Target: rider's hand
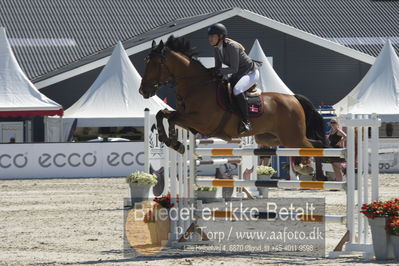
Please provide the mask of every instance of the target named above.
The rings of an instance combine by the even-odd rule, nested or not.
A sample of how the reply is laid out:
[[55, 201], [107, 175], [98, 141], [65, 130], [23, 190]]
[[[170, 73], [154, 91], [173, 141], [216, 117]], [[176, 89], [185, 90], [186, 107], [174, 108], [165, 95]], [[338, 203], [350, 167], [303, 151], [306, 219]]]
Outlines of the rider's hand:
[[212, 77], [216, 78], [217, 79], [222, 79], [223, 77], [223, 76], [220, 71], [220, 69], [217, 69], [213, 67], [214, 68], [209, 68], [209, 70], [211, 73]]

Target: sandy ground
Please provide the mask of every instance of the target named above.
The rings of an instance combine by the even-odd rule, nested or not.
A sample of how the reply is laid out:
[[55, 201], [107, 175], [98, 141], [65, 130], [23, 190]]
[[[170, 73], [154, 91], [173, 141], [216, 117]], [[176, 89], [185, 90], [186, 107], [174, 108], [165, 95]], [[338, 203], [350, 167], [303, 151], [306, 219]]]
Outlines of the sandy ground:
[[[346, 265], [350, 264], [373, 265], [378, 262], [371, 260], [364, 260], [357, 254], [348, 255], [335, 259], [320, 259], [305, 257], [286, 256], [276, 253], [249, 254], [231, 255], [188, 253], [172, 250], [165, 255], [150, 257], [127, 258], [123, 256], [123, 199], [129, 196], [128, 186], [124, 182], [124, 178], [108, 178], [96, 179], [58, 179], [36, 180], [0, 180], [0, 265], [63, 265], [88, 264], [111, 265], [246, 265], [283, 265], [287, 264], [300, 265]], [[289, 191], [275, 190], [270, 193], [270, 197], [326, 197], [328, 214], [342, 215], [345, 211], [345, 192], [301, 191]], [[381, 178], [380, 194], [382, 199], [388, 199], [399, 195], [399, 175], [393, 175], [383, 174]], [[332, 250], [344, 233], [345, 229], [344, 225], [334, 224], [328, 224], [326, 231], [327, 240], [326, 249]], [[391, 261], [377, 264], [399, 265]]]

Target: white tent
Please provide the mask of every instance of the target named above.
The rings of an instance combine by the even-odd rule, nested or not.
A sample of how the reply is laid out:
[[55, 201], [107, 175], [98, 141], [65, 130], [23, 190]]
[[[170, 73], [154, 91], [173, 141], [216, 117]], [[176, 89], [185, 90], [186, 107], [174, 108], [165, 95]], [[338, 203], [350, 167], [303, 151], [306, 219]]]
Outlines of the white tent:
[[260, 73], [259, 81], [257, 83], [258, 87], [264, 92], [273, 92], [292, 95], [294, 94], [285, 84], [280, 78], [274, 70], [272, 66], [269, 62], [260, 45], [259, 41], [256, 39], [249, 54], [249, 57], [255, 60], [264, 62], [259, 71]]
[[19, 65], [7, 39], [5, 28], [0, 27], [0, 117], [31, 116], [37, 116], [60, 115], [64, 113], [61, 105], [48, 98], [38, 91], [38, 90], [27, 77]]
[[391, 120], [390, 122], [399, 121], [399, 59], [390, 41], [388, 39], [374, 63], [367, 73], [357, 86], [346, 96], [343, 99], [333, 106], [337, 113], [338, 114], [344, 114], [348, 113], [359, 114], [367, 114], [376, 113], [382, 115], [381, 118], [386, 121]]
[[[144, 109], [149, 108], [151, 113], [155, 113], [162, 109], [172, 109], [157, 96], [154, 96], [149, 99], [144, 99], [138, 92], [141, 81], [140, 76], [129, 59], [120, 41], [114, 49], [112, 54], [108, 62], [100, 74], [92, 85], [81, 98], [65, 111], [64, 118], [64, 127], [62, 141], [67, 140], [70, 130], [76, 118], [77, 120], [76, 127], [103, 127], [126, 126], [144, 126]], [[55, 141], [57, 134], [49, 129], [47, 132], [49, 134], [48, 141]]]

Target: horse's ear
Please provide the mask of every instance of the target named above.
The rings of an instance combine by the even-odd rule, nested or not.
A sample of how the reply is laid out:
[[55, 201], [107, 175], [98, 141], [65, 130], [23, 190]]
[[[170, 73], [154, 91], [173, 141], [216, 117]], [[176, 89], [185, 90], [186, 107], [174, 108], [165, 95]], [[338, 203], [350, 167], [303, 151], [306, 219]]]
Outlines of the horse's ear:
[[162, 40], [161, 40], [158, 46], [158, 50], [160, 51], [164, 48], [164, 44]]
[[152, 42], [152, 49], [154, 49], [156, 47], [156, 43], [154, 39]]

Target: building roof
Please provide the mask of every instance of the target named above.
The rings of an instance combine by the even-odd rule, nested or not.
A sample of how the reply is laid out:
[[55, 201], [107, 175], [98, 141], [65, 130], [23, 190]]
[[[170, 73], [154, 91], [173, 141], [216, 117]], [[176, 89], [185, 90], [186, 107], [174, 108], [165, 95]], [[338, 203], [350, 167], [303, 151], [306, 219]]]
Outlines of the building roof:
[[[217, 14], [215, 13], [183, 19], [179, 19], [156, 28], [147, 32], [134, 37], [123, 42], [123, 45], [129, 56], [136, 53], [149, 48], [152, 40], [164, 37], [164, 41], [169, 34], [178, 32], [182, 30], [187, 32], [186, 27], [213, 17]], [[70, 77], [96, 68], [105, 65], [112, 53], [113, 47], [110, 47], [71, 63], [41, 76], [35, 79], [34, 82], [38, 84], [40, 88], [47, 86], [56, 82]], [[47, 79], [54, 77], [51, 81]], [[221, 14], [225, 12], [217, 12]]]
[[399, 50], [399, 1], [349, 0], [326, 0], [322, 1], [306, 0], [297, 1], [283, 0], [221, 0], [216, 2], [212, 0], [197, 1], [189, 0], [154, 1], [108, 0], [101, 1], [61, 0], [39, 0], [35, 1], [25, 0], [2, 0], [0, 4], [0, 26], [5, 26], [18, 60], [30, 78], [36, 80], [41, 76], [92, 55], [103, 52], [107, 48], [111, 54], [111, 49], [119, 39], [125, 45], [130, 42], [140, 43], [140, 35], [150, 31], [177, 20], [176, 26], [183, 26], [223, 12], [230, 8], [237, 7], [250, 11], [272, 20], [352, 48], [375, 57], [381, 49], [386, 37], [390, 37], [396, 49]]

